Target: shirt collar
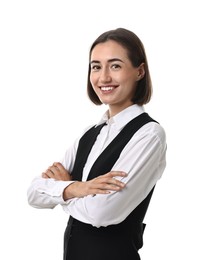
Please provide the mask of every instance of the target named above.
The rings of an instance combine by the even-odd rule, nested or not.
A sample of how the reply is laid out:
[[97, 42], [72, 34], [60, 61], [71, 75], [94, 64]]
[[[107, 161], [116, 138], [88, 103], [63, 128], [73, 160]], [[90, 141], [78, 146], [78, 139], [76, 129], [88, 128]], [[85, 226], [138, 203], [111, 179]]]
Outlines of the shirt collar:
[[144, 112], [144, 107], [136, 104], [135, 104], [133, 105], [132, 105], [123, 110], [122, 111], [111, 118], [109, 120], [108, 115], [108, 111], [105, 112], [100, 120], [96, 126], [104, 123], [109, 124], [115, 124], [116, 128], [119, 130], [120, 130], [130, 121]]

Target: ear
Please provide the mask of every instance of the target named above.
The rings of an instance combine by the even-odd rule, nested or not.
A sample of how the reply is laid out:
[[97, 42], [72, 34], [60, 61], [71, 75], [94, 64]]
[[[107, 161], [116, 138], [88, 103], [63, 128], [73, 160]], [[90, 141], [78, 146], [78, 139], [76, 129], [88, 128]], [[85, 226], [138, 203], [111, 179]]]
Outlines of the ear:
[[145, 66], [144, 68], [145, 64], [144, 63], [140, 63], [142, 64], [137, 68], [137, 81], [141, 80], [144, 76], [145, 74]]

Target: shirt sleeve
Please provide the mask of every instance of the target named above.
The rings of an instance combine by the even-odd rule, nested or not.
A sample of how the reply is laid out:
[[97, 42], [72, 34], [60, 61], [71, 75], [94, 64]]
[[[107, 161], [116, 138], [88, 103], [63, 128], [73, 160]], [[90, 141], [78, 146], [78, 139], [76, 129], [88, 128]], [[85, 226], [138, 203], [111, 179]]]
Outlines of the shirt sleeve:
[[[29, 187], [27, 191], [27, 194], [28, 202], [32, 207], [39, 208], [53, 208], [60, 204], [64, 203], [63, 197], [62, 197], [64, 189], [73, 182], [71, 181], [62, 181], [56, 180], [52, 178], [48, 179], [39, 176], [35, 178], [34, 178]], [[79, 141], [81, 136], [75, 140], [74, 144], [70, 146], [70, 148], [66, 151], [64, 156], [62, 160], [60, 161], [65, 168], [66, 169], [71, 173], [74, 165], [77, 150]], [[85, 129], [83, 133], [88, 130], [88, 129], [93, 126], [90, 126]]]
[[[40, 176], [34, 178], [29, 187], [27, 191], [28, 202], [32, 207], [39, 208], [53, 208], [59, 204], [63, 203], [63, 199], [62, 195], [65, 188], [73, 182], [71, 181], [64, 181], [56, 180], [52, 178], [47, 179]], [[70, 172], [72, 171], [74, 163], [79, 140], [78, 138], [71, 147], [66, 151], [65, 155], [61, 161], [60, 161], [65, 168], [66, 169]]]
[[96, 227], [112, 225], [113, 224], [117, 224], [121, 222], [144, 200], [161, 176], [165, 168], [166, 162], [165, 156], [166, 154], [166, 140], [165, 133], [162, 127], [156, 123], [149, 123], [142, 127], [141, 131], [138, 131], [124, 148], [119, 158], [112, 169], [116, 171], [123, 171], [127, 173], [127, 177], [121, 178], [119, 177], [122, 181], [126, 183], [126, 187], [122, 190], [117, 192], [112, 192], [109, 194], [99, 194], [95, 196], [87, 196], [83, 198], [75, 198], [62, 203], [63, 209], [69, 214], [82, 222], [91, 224]]
[[62, 195], [65, 188], [73, 182], [71, 181], [57, 181], [51, 178], [50, 179], [46, 179], [39, 176], [34, 179], [29, 187], [27, 192], [28, 198], [28, 202], [32, 207], [39, 208], [50, 208], [52, 209], [59, 204], [63, 203], [63, 200]]

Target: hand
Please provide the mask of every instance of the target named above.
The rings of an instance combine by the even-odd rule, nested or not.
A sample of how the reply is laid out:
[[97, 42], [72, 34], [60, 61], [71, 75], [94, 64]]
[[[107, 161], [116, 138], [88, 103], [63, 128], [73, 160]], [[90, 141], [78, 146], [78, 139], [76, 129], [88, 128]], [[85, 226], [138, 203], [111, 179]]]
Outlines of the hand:
[[61, 163], [56, 162], [51, 166], [43, 173], [42, 172], [42, 177], [45, 178], [52, 178], [56, 180], [69, 181], [72, 179], [72, 178], [70, 174], [64, 167]]
[[126, 177], [127, 175], [126, 173], [119, 171], [112, 171], [108, 173], [100, 176], [89, 181], [83, 182], [76, 181], [65, 188], [63, 195], [64, 200], [65, 200], [76, 197], [83, 197], [89, 195], [103, 194], [107, 194], [111, 192], [112, 191], [118, 191], [122, 190], [125, 186], [125, 183], [124, 183], [120, 181], [113, 177], [118, 177], [118, 176], [122, 177]]

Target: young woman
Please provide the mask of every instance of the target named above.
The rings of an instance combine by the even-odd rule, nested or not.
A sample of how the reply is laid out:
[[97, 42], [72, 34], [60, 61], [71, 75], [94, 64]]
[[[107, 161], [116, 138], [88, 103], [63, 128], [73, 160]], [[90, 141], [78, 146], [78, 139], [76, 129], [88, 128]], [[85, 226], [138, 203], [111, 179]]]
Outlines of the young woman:
[[139, 38], [132, 32], [123, 28], [119, 28], [104, 33], [97, 38], [91, 46], [89, 58], [88, 81], [87, 87], [88, 95], [92, 102], [97, 105], [106, 104], [109, 108], [98, 123], [86, 130], [82, 136], [75, 141], [73, 146], [67, 150], [62, 161], [54, 163], [41, 176], [34, 179], [28, 190], [28, 201], [31, 206], [39, 208], [53, 208], [60, 203], [65, 211], [70, 215], [64, 238], [64, 260], [121, 260], [140, 260], [138, 251], [143, 245], [143, 233], [145, 226], [143, 222], [155, 185], [165, 169], [166, 139], [164, 130], [161, 125], [150, 117], [144, 110], [143, 105], [150, 101], [152, 89], [150, 75], [144, 47]]

